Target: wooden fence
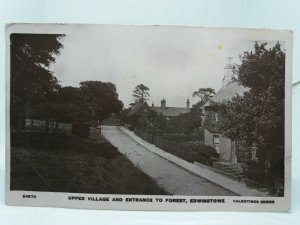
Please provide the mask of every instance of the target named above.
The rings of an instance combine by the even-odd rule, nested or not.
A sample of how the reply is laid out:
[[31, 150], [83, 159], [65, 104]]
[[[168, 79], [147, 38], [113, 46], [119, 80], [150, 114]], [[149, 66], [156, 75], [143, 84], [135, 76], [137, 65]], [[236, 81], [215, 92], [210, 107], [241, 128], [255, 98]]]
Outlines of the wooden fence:
[[[31, 128], [39, 130], [45, 129], [46, 123], [45, 121], [39, 120], [30, 119], [26, 119], [25, 122], [25, 128]], [[72, 126], [71, 124], [63, 123], [58, 123], [57, 126], [58, 129], [70, 134], [71, 132]], [[49, 123], [49, 131], [52, 132], [55, 128], [56, 125], [55, 122], [51, 121]]]

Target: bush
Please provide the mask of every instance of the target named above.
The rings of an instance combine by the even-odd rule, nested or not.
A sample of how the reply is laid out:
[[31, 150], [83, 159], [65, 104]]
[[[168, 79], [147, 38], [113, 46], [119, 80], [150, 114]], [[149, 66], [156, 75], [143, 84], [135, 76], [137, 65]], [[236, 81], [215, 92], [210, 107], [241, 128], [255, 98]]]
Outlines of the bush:
[[77, 136], [85, 138], [89, 136], [90, 134], [90, 126], [88, 124], [80, 123], [76, 123], [72, 124], [72, 134]]
[[165, 139], [171, 141], [179, 142], [182, 143], [194, 141], [201, 141], [201, 137], [194, 135], [180, 135], [168, 134], [164, 134], [163, 137]]
[[219, 154], [213, 147], [206, 145], [199, 141], [195, 141], [191, 142], [187, 142], [186, 144], [187, 144], [189, 149], [192, 150], [192, 156], [193, 160], [204, 164], [210, 166], [214, 165], [213, 164], [213, 159], [211, 158], [218, 158], [219, 156]]

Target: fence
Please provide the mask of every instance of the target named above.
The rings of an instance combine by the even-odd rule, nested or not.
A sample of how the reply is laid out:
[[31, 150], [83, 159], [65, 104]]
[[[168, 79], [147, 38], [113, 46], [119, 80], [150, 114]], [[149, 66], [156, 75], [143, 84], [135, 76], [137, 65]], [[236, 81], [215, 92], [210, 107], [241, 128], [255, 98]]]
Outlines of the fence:
[[[25, 121], [25, 126], [26, 128], [41, 129], [45, 129], [46, 125], [46, 122], [41, 120], [27, 119]], [[58, 123], [57, 126], [58, 129], [70, 134], [71, 132], [72, 126], [71, 124], [63, 123]], [[49, 131], [51, 132], [55, 129], [56, 123], [54, 121], [50, 121], [49, 124]]]
[[[41, 130], [45, 129], [46, 123], [45, 121], [39, 120], [30, 119], [26, 119], [25, 122], [25, 128], [35, 129], [37, 130]], [[58, 123], [57, 125], [57, 129], [64, 132], [68, 134], [71, 134], [72, 132], [72, 124], [64, 123]], [[89, 127], [89, 135], [90, 139], [97, 139], [97, 138], [101, 132], [100, 128], [93, 127]], [[49, 130], [51, 133], [55, 129], [56, 123], [52, 122], [49, 122]]]
[[26, 119], [25, 122], [25, 127], [38, 128], [45, 128], [46, 124], [46, 122], [45, 121], [37, 120], [30, 119]]
[[186, 138], [181, 138], [180, 142], [176, 141], [169, 140], [164, 136], [158, 136], [152, 135], [146, 132], [136, 129], [135, 128], [134, 133], [146, 141], [157, 146], [165, 151], [177, 156], [188, 161], [194, 161], [194, 153], [192, 149], [186, 144], [181, 140], [185, 140], [183, 139], [190, 141], [191, 138], [185, 137]]
[[180, 142], [197, 141], [202, 141], [203, 143], [203, 136], [202, 134], [196, 135], [186, 135], [180, 134], [176, 135], [172, 134], [163, 134], [163, 138], [171, 141]]

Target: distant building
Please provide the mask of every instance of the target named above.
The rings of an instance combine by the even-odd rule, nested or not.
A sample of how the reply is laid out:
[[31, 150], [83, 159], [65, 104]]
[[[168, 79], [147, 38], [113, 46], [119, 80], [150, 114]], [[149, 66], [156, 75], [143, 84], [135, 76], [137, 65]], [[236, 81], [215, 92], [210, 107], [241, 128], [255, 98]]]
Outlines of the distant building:
[[189, 113], [191, 111], [190, 106], [190, 102], [188, 98], [186, 102], [186, 107], [167, 107], [165, 98], [161, 100], [161, 106], [155, 106], [152, 103], [151, 110], [155, 111], [158, 115], [161, 115], [167, 118], [167, 119], [171, 119], [172, 118], [180, 115], [181, 114]]
[[180, 114], [184, 114], [189, 112], [191, 111], [190, 106], [190, 102], [188, 98], [186, 102], [186, 107], [168, 107], [165, 99], [161, 99], [161, 106], [154, 106], [153, 102], [151, 108], [146, 102], [142, 102], [133, 106], [127, 115], [130, 119], [131, 123], [133, 123], [136, 118], [142, 116], [146, 116], [149, 111], [150, 110], [157, 113], [157, 114], [167, 118], [165, 119], [169, 120], [171, 120], [170, 119], [180, 115]]
[[[214, 122], [218, 122], [220, 118], [218, 112], [212, 110], [210, 106], [213, 102], [217, 103], [221, 103], [225, 100], [229, 100], [238, 95], [243, 96], [249, 89], [239, 84], [236, 80], [234, 73], [234, 67], [231, 63], [231, 57], [229, 62], [224, 68], [224, 75], [222, 84], [222, 88], [203, 106], [204, 118], [207, 121]], [[207, 129], [205, 129], [204, 138], [204, 143], [211, 146], [215, 148], [220, 155], [220, 158], [225, 161], [235, 164], [237, 163], [236, 151], [236, 147], [235, 142], [228, 138], [223, 134], [218, 133], [214, 133]]]
[[146, 113], [147, 113], [149, 109], [149, 105], [145, 102], [140, 102], [142, 103], [139, 103], [132, 107], [127, 115], [127, 116], [131, 117], [136, 116], [146, 115]]

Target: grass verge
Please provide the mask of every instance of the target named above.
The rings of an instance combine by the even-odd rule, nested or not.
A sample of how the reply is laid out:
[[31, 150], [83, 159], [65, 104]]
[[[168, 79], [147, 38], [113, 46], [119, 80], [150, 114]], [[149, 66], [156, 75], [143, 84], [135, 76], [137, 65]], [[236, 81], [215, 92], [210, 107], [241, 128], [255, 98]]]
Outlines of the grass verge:
[[157, 195], [167, 194], [162, 188], [158, 187], [154, 180], [135, 167], [125, 156], [118, 152], [116, 148], [106, 141], [98, 142], [86, 141], [76, 137], [59, 134], [51, 135], [39, 132], [25, 132], [21, 133], [11, 133], [11, 190], [43, 191], [52, 192], [90, 193], [107, 194], [134, 194]]

